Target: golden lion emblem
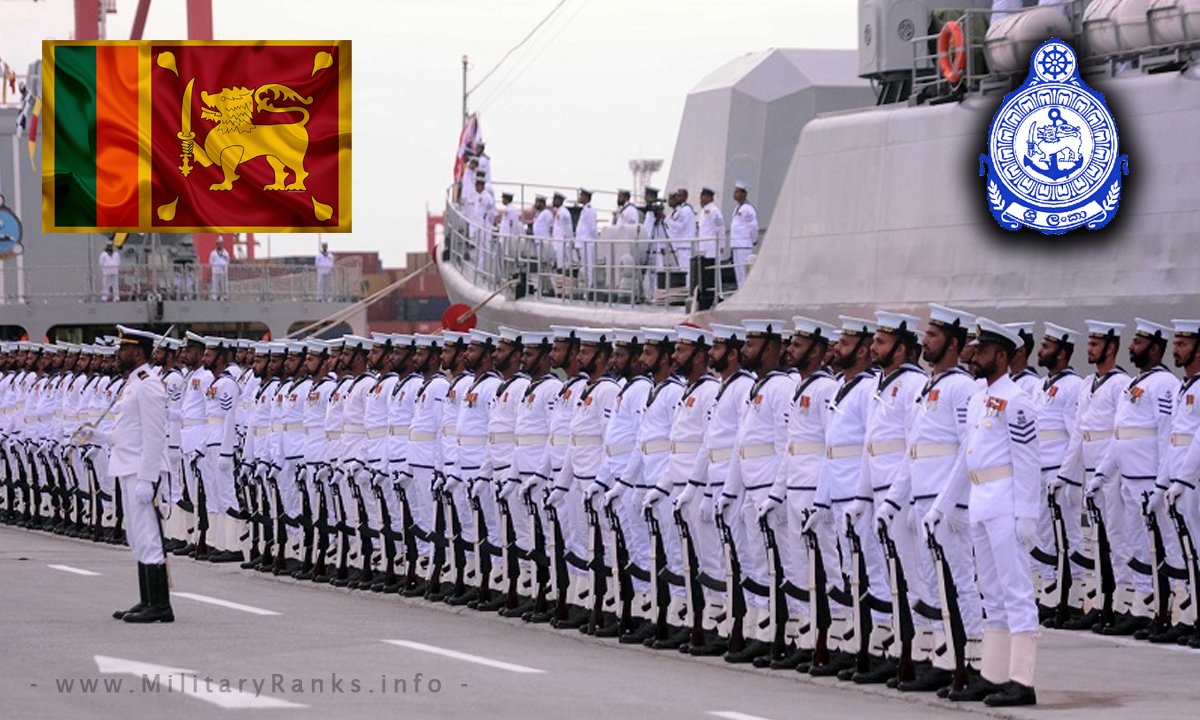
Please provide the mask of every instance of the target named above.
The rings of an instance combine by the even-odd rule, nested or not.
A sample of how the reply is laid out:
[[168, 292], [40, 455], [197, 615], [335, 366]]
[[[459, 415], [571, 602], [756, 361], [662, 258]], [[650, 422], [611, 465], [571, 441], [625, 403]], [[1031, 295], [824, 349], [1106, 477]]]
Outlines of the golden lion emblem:
[[[223, 182], [211, 184], [209, 190], [230, 190], [234, 181], [241, 177], [236, 173], [239, 164], [264, 156], [274, 172], [274, 183], [264, 186], [264, 190], [306, 190], [304, 181], [308, 174], [303, 165], [310, 139], [305, 128], [310, 113], [303, 107], [276, 108], [271, 101], [281, 99], [297, 101], [305, 105], [312, 104], [312, 97], [305, 98], [286, 86], [278, 84], [266, 84], [256, 89], [226, 88], [215, 94], [200, 92], [203, 105], [201, 119], [217, 123], [216, 127], [210, 130], [203, 146], [197, 146], [193, 139], [182, 139], [182, 151], [193, 156], [203, 168], [218, 164], [224, 173]], [[294, 123], [254, 125], [254, 113], [261, 112], [300, 112], [303, 118]], [[286, 180], [289, 170], [295, 177], [289, 185]]]

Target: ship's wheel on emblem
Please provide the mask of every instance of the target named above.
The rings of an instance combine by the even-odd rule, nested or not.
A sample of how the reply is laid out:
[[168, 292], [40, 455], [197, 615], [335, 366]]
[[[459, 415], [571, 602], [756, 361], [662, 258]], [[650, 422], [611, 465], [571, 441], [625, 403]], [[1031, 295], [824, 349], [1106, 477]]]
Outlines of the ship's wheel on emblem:
[[1050, 82], [1063, 82], [1074, 74], [1076, 67], [1075, 55], [1068, 46], [1060, 43], [1052, 43], [1044, 46], [1037, 53], [1033, 62], [1036, 75], [1039, 79]]

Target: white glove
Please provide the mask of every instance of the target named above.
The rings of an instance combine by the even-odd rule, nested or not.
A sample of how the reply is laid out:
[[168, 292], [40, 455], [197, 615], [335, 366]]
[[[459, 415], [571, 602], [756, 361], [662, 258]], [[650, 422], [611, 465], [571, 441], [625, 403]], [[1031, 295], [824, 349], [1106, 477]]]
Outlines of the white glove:
[[725, 516], [734, 499], [727, 496], [722, 493], [714, 497], [714, 515]]
[[618, 498], [623, 494], [623, 486], [616, 482], [609, 490], [605, 491], [603, 498], [603, 506], [608, 507]]
[[1035, 518], [1022, 518], [1016, 518], [1016, 537], [1018, 541], [1023, 547], [1028, 548], [1032, 547], [1035, 543], [1037, 538], [1037, 524]]
[[941, 511], [936, 508], [931, 508], [925, 515], [923, 519], [923, 524], [927, 534], [931, 535], [935, 533], [937, 527], [943, 519], [944, 515]]
[[696, 486], [688, 484], [684, 489], [673, 501], [673, 509], [681, 511], [691, 504], [695, 496], [696, 490]]
[[1099, 492], [1105, 483], [1103, 475], [1094, 475], [1088, 482], [1085, 488], [1085, 495], [1088, 497], [1092, 497], [1098, 492]]
[[514, 481], [499, 481], [498, 486], [497, 494], [500, 500], [510, 500], [521, 488], [521, 483]]
[[882, 525], [890, 531], [893, 520], [899, 511], [892, 502], [884, 501], [876, 511], [874, 517], [875, 527]]
[[648, 490], [643, 500], [642, 507], [643, 511], [656, 506], [668, 495], [658, 488], [655, 487]]
[[1165, 499], [1168, 505], [1175, 506], [1178, 499], [1187, 491], [1188, 487], [1182, 483], [1176, 482], [1170, 485], [1165, 494]]
[[546, 507], [561, 508], [565, 503], [567, 493], [567, 489], [556, 487], [551, 490], [546, 499], [545, 503]]
[[102, 452], [100, 446], [92, 445], [88, 446], [84, 454], [84, 459], [93, 461], [100, 456], [101, 452]]
[[218, 459], [217, 466], [217, 471], [223, 473], [232, 472], [233, 468], [233, 457], [222, 456]]
[[593, 482], [586, 486], [583, 493], [585, 502], [590, 503], [596, 495], [600, 494], [604, 489], [598, 482]]
[[756, 509], [758, 519], [761, 520], [768, 516], [772, 512], [781, 505], [780, 501], [770, 496], [766, 496], [758, 505]]
[[956, 533], [965, 533], [969, 528], [970, 524], [968, 510], [961, 508], [954, 508], [945, 518], [950, 531]]
[[1163, 510], [1163, 496], [1164, 492], [1160, 489], [1157, 489], [1151, 493], [1148, 499], [1147, 509], [1151, 512], [1159, 512]]
[[1053, 496], [1057, 499], [1060, 495], [1060, 493], [1067, 483], [1062, 477], [1056, 477], [1047, 482], [1046, 486], [1048, 494]]
[[715, 523], [715, 514], [713, 498], [709, 496], [705, 496], [700, 500], [699, 513], [701, 521], [708, 524]]
[[520, 493], [522, 497], [527, 496], [533, 496], [540, 483], [540, 479], [535, 475], [531, 475], [528, 479], [521, 481], [519, 484]]
[[858, 521], [866, 511], [869, 504], [861, 500], [855, 500], [846, 507], [844, 514], [847, 522], [852, 525], [857, 524]]
[[150, 481], [138, 480], [134, 486], [134, 497], [137, 503], [147, 505], [152, 503], [154, 496], [154, 485]]
[[831, 508], [816, 506], [804, 524], [803, 533], [811, 533], [816, 532], [819, 526], [831, 523], [833, 519], [833, 514]]

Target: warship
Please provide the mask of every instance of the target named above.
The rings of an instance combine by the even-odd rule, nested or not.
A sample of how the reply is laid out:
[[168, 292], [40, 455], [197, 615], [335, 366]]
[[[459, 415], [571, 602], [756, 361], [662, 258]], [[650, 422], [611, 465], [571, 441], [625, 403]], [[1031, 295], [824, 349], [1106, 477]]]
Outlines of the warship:
[[[1047, 319], [1078, 328], [1088, 316], [1127, 321], [1138, 315], [1165, 320], [1196, 315], [1200, 260], [1193, 251], [1200, 222], [1200, 193], [1189, 178], [1200, 165], [1200, 68], [1191, 63], [1200, 46], [1200, 0], [1077, 0], [1000, 12], [987, 0], [859, 0], [857, 51], [773, 49], [741, 56], [702, 79], [687, 97], [665, 188], [712, 186], [727, 220], [734, 209], [731, 192], [736, 181], [748, 184], [758, 215], [761, 236], [739, 287], [730, 279], [729, 254], [717, 253], [715, 265], [674, 268], [654, 256], [664, 246], [633, 227], [602, 227], [590, 265], [575, 251], [565, 263], [548, 262], [533, 237], [498, 237], [459, 211], [448, 192], [441, 269], [451, 299], [477, 308], [481, 326], [539, 327], [558, 322], [604, 326], [660, 326], [761, 317], [868, 315], [879, 308], [922, 314], [933, 301], [1012, 321]], [[1002, 228], [992, 217], [978, 156], [987, 152], [989, 126], [1002, 101], [1027, 78], [1032, 51], [1052, 36], [1068, 42], [1076, 49], [1082, 80], [1104, 96], [1129, 164], [1115, 218], [1100, 232], [1080, 229], [1062, 237]], [[511, 190], [523, 209], [538, 186], [496, 183], [495, 193]], [[939, 40], [951, 20], [963, 39], [939, 53]], [[604, 220], [612, 195], [596, 195]]]

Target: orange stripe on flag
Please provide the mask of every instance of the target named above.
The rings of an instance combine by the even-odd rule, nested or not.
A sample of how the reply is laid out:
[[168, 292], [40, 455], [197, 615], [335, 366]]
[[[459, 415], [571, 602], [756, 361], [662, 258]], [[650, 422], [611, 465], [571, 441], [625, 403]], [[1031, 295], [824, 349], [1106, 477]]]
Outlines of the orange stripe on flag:
[[96, 49], [97, 102], [96, 115], [96, 137], [97, 227], [137, 226], [138, 219], [138, 47], [99, 45]]

